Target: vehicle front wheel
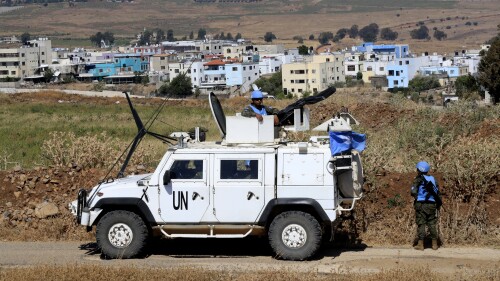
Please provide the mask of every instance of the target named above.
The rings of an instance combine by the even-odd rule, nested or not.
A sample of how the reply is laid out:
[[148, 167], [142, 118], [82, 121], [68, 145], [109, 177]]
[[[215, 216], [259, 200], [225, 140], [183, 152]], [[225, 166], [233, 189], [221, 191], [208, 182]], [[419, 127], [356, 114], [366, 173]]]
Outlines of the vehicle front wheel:
[[142, 218], [135, 213], [129, 211], [120, 210], [116, 211], [111, 211], [103, 216], [97, 225], [96, 232], [96, 237], [97, 243], [103, 254], [107, 257], [117, 259], [124, 259], [136, 257], [146, 248], [147, 241], [149, 237], [149, 232], [147, 227]]
[[313, 256], [320, 247], [322, 239], [322, 230], [320, 225], [316, 219], [311, 215], [307, 213], [298, 211], [289, 211], [280, 214], [275, 217], [269, 228], [268, 235], [270, 244], [277, 257], [288, 260], [304, 260]]

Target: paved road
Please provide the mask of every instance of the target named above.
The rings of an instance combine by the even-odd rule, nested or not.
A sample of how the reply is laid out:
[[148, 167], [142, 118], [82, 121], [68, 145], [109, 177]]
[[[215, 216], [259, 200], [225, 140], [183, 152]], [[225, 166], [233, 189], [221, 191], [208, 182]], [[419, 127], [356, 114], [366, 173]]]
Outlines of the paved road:
[[100, 264], [110, 266], [134, 265], [140, 267], [166, 267], [189, 266], [211, 269], [234, 270], [239, 271], [277, 269], [295, 270], [301, 272], [339, 273], [348, 272], [368, 273], [401, 267], [419, 266], [428, 267], [437, 272], [444, 273], [451, 273], [463, 271], [469, 272], [482, 269], [499, 270], [500, 266], [500, 250], [496, 249], [476, 248], [442, 248], [436, 251], [427, 248], [424, 252], [414, 250], [409, 247], [401, 248], [374, 247], [352, 250], [341, 250], [330, 248], [324, 249], [316, 260], [301, 262], [294, 262], [277, 260], [273, 258], [267, 243], [264, 239], [215, 239], [200, 239], [196, 240], [184, 239], [173, 240], [156, 242], [148, 257], [142, 259], [124, 260], [104, 260], [95, 250], [95, 244], [78, 242], [0, 242], [0, 267], [23, 266], [32, 266], [42, 264]]
[[[20, 88], [22, 89], [12, 88], [0, 88], [0, 93], [12, 94], [26, 92], [35, 92], [51, 90], [54, 91], [58, 91], [63, 92], [69, 94], [76, 94], [85, 96], [96, 97], [125, 97], [125, 95], [120, 91], [106, 91], [106, 90], [101, 92], [93, 91], [68, 90], [54, 89], [28, 89]], [[144, 96], [134, 95], [129, 95], [132, 97], [140, 98], [144, 98]]]

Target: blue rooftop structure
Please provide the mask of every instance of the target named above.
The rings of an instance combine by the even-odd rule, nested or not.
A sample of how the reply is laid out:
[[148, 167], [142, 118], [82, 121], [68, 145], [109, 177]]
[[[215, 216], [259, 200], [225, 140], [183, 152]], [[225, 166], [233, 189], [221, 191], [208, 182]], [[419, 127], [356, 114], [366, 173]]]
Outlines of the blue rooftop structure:
[[366, 42], [362, 44], [353, 48], [359, 52], [371, 52], [376, 54], [378, 53], [383, 54], [394, 53], [396, 58], [404, 58], [409, 56], [409, 45], [406, 44], [402, 45], [383, 45], [385, 44], [380, 45], [376, 45], [372, 42]]
[[86, 72], [79, 75], [82, 78], [90, 79], [95, 80], [101, 80], [105, 77], [117, 75], [131, 75], [137, 72], [143, 73], [149, 70], [149, 63], [148, 58], [137, 54], [114, 54], [109, 62], [92, 63], [85, 65], [85, 70]]

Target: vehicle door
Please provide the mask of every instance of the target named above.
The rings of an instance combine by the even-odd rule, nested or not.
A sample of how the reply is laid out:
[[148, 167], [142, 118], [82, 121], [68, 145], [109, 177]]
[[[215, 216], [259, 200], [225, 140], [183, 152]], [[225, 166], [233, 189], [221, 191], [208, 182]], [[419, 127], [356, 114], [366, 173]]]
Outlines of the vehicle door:
[[218, 221], [224, 223], [254, 223], [263, 208], [265, 200], [264, 195], [264, 154], [253, 154], [243, 155], [229, 154], [227, 155], [216, 155], [214, 160], [215, 164], [214, 175], [214, 207], [215, 215]]
[[[208, 155], [175, 155], [174, 153], [167, 163], [164, 170], [160, 174], [160, 182], [162, 189], [160, 195], [160, 201], [161, 217], [165, 222], [172, 223], [178, 222], [181, 223], [195, 223], [200, 221], [210, 204], [210, 195], [208, 183], [209, 179]], [[170, 172], [170, 179], [169, 183], [165, 185], [163, 179], [166, 171]]]

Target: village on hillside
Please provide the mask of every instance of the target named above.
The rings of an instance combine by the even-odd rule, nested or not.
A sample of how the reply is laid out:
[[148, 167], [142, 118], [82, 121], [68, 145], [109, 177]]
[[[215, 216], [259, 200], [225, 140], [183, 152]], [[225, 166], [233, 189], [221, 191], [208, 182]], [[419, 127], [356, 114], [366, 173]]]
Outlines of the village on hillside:
[[[70, 49], [64, 48], [53, 48], [50, 38], [39, 38], [23, 42], [13, 36], [0, 39], [0, 88], [29, 88], [41, 83], [67, 83], [79, 81], [86, 83], [101, 83], [105, 85], [136, 83], [156, 85], [156, 89], [180, 75], [184, 75], [190, 79], [193, 93], [202, 94], [213, 92], [230, 96], [247, 94], [252, 88], [252, 84], [261, 77], [269, 77], [276, 73], [281, 73], [282, 88], [280, 92], [281, 97], [291, 96], [300, 97], [311, 95], [321, 91], [332, 85], [338, 87], [357, 85], [370, 85], [379, 89], [391, 91], [408, 88], [410, 81], [416, 77], [435, 77], [444, 91], [439, 94], [449, 100], [455, 100], [454, 81], [461, 76], [476, 76], [481, 56], [491, 45], [484, 44], [473, 50], [452, 50], [447, 54], [439, 54], [431, 51], [418, 54], [412, 52], [409, 44], [395, 44], [387, 45], [368, 42], [339, 51], [332, 51], [326, 46], [320, 49], [307, 48], [298, 48], [286, 49], [283, 45], [275, 44], [259, 45], [243, 39], [233, 40], [216, 40], [212, 39], [183, 41], [165, 41], [160, 44], [111, 47], [103, 40], [100, 48], [94, 50], [81, 48]], [[489, 103], [489, 97], [486, 93], [485, 103]]]

